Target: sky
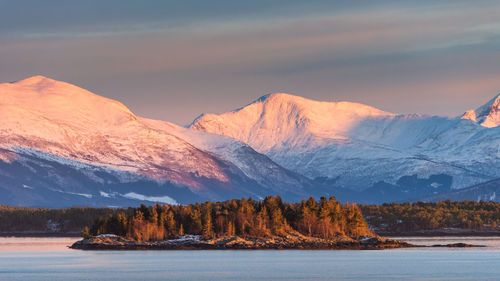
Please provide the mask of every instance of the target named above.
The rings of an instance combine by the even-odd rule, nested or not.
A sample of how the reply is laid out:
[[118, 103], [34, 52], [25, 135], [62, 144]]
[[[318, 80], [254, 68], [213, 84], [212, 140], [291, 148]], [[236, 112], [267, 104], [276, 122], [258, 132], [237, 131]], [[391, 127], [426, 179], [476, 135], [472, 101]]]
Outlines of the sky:
[[358, 102], [396, 113], [420, 113], [453, 117], [487, 102], [500, 91], [500, 1], [438, 1], [344, 0], [330, 1], [276, 0], [272, 1], [196, 0], [169, 1], [93, 0], [80, 1], [52, 0], [0, 0], [0, 82], [10, 82], [36, 75], [41, 75], [75, 84], [100, 95], [121, 101], [139, 116], [164, 120], [185, 126], [203, 112], [220, 113], [240, 107], [268, 93], [285, 92], [317, 100]]

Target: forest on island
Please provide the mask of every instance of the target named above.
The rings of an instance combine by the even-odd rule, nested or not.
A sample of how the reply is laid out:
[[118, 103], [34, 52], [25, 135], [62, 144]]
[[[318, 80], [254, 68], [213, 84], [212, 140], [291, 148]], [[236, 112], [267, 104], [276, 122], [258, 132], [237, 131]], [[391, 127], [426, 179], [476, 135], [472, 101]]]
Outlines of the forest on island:
[[453, 228], [473, 230], [496, 230], [500, 231], [500, 203], [489, 201], [452, 201], [448, 200], [434, 203], [417, 202], [412, 204], [408, 203], [388, 203], [380, 205], [361, 205], [360, 207], [367, 222], [374, 231], [396, 233], [400, 233], [424, 230], [433, 230], [449, 228]]
[[122, 212], [115, 213], [96, 221], [92, 227], [84, 230], [83, 236], [93, 236], [101, 234], [114, 234], [139, 241], [150, 241], [176, 238], [185, 234], [200, 235], [204, 240], [224, 236], [260, 237], [281, 236], [290, 233], [300, 233], [304, 235], [325, 238], [332, 238], [340, 234], [355, 237], [367, 235], [372, 235], [357, 205], [350, 203], [342, 204], [333, 197], [329, 198], [322, 197], [318, 202], [312, 197], [299, 203], [291, 203], [283, 202], [279, 196], [270, 196], [261, 201], [243, 198], [219, 202], [206, 202], [201, 204], [179, 205], [161, 205], [157, 204], [149, 207], [144, 205], [128, 213]]

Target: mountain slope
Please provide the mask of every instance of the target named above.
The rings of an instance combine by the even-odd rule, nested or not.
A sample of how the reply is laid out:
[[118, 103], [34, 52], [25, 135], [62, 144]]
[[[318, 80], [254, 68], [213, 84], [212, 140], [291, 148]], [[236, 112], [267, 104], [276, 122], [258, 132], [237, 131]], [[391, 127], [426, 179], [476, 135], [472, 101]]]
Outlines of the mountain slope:
[[421, 198], [418, 200], [423, 201], [434, 202], [446, 200], [459, 201], [468, 200], [481, 201], [479, 200], [488, 201], [493, 201], [500, 202], [500, 179], [493, 180], [466, 188], [438, 194]]
[[281, 93], [267, 95], [242, 108], [218, 115], [204, 114], [194, 120], [189, 128], [233, 137], [247, 143], [257, 151], [265, 154], [282, 166], [312, 178], [323, 177], [334, 179], [337, 186], [359, 190], [369, 188], [382, 181], [391, 184], [396, 184], [401, 177], [415, 175], [421, 178], [430, 179], [432, 175], [448, 175], [453, 178], [450, 188], [460, 188], [495, 178], [500, 176], [500, 127], [488, 128], [467, 120], [418, 115], [397, 115], [379, 110], [365, 105], [345, 102], [319, 102]]
[[[85, 194], [91, 196], [79, 196], [87, 199], [112, 201], [113, 196], [119, 204], [130, 204], [129, 200], [122, 201], [125, 194], [132, 193], [128, 199], [161, 198], [166, 194], [163, 187], [183, 188], [195, 198], [213, 199], [224, 199], [243, 196], [257, 197], [280, 192], [293, 197], [301, 197], [305, 195], [303, 188], [311, 185], [309, 180], [281, 167], [241, 142], [226, 137], [188, 130], [167, 122], [150, 120], [138, 117], [121, 103], [99, 96], [73, 85], [40, 76], [36, 76], [18, 82], [0, 84], [0, 158], [3, 167], [0, 173], [6, 179], [11, 175], [8, 170], [15, 166], [21, 166], [16, 170], [27, 179], [33, 179], [30, 184], [8, 180], [4, 180], [0, 183], [1, 192], [8, 197], [20, 192], [24, 194], [31, 191], [22, 184], [36, 189], [37, 185], [49, 189], [59, 190], [61, 194]], [[137, 190], [113, 190], [111, 186], [138, 185]], [[10, 204], [38, 204], [42, 199], [23, 202], [23, 198], [18, 198]], [[145, 182], [150, 186], [160, 186], [156, 189], [150, 188], [141, 193], [140, 185]], [[37, 169], [43, 170], [47, 175], [41, 178], [41, 173], [32, 172]], [[68, 177], [64, 173], [78, 173], [78, 176]], [[167, 192], [174, 200], [176, 192]], [[191, 201], [181, 196], [179, 202]], [[86, 185], [81, 184], [83, 178], [88, 181]], [[254, 167], [248, 166], [250, 158]]]

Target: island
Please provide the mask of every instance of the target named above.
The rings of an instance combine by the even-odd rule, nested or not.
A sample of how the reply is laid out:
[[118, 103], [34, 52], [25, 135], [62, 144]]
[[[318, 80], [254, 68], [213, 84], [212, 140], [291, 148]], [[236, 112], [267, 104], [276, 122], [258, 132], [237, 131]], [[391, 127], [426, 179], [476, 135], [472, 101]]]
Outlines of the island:
[[[70, 248], [86, 250], [135, 250], [226, 249], [390, 249], [416, 246], [405, 242], [381, 237], [372, 232], [364, 219], [358, 206], [353, 203], [342, 204], [333, 197], [328, 198], [323, 197], [317, 202], [313, 197], [298, 203], [283, 202], [279, 196], [269, 196], [260, 201], [245, 198], [218, 202], [209, 202], [186, 205], [159, 205], [149, 206], [143, 205], [139, 208], [132, 208], [97, 219], [89, 230], [88, 226], [81, 232], [84, 239], [73, 244]], [[434, 245], [444, 247], [462, 247], [474, 245]]]
[[156, 241], [139, 241], [110, 234], [104, 234], [93, 237], [90, 237], [76, 242], [69, 248], [87, 250], [200, 250], [204, 249], [217, 250], [241, 250], [246, 249], [250, 250], [265, 249], [283, 250], [288, 249], [318, 250], [337, 249], [387, 249], [394, 248], [415, 247], [414, 245], [401, 241], [378, 237], [360, 237], [356, 239], [345, 236], [340, 236], [326, 239], [322, 238], [304, 236], [299, 234], [290, 234], [282, 236], [264, 237], [252, 237], [224, 236], [208, 240], [204, 240], [198, 235], [186, 235], [175, 239]]
[[71, 248], [78, 249], [243, 249], [378, 249], [408, 247], [408, 243], [380, 237], [370, 230], [357, 205], [353, 203], [342, 204], [333, 197], [328, 198], [322, 197], [319, 202], [312, 198], [296, 203], [283, 202], [279, 196], [269, 196], [259, 201], [249, 198], [237, 199], [220, 202], [208, 202], [185, 205], [158, 205], [150, 206], [142, 205], [138, 208], [130, 208], [125, 212], [118, 212], [96, 220], [92, 226], [82, 231], [83, 240], [75, 243]]

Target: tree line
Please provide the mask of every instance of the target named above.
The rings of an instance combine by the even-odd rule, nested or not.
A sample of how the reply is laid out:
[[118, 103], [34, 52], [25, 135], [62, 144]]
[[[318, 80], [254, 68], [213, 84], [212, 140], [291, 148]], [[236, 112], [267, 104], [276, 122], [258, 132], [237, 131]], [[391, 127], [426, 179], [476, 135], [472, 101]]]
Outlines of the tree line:
[[333, 198], [322, 198], [318, 202], [312, 199], [293, 204], [281, 202], [280, 197], [269, 197], [262, 201], [255, 201], [251, 199], [231, 200], [223, 202], [210, 202], [185, 206], [157, 205], [153, 207], [127, 208], [114, 209], [108, 208], [77, 207], [62, 209], [16, 207], [0, 205], [0, 234], [26, 233], [78, 235], [85, 226], [91, 227], [85, 233], [95, 235], [109, 232], [144, 239], [152, 233], [158, 233], [158, 238], [168, 238], [186, 234], [203, 234], [203, 226], [206, 237], [222, 235], [253, 235], [257, 236], [274, 235], [289, 231], [297, 231], [306, 235], [324, 237], [328, 237], [335, 233], [345, 233], [350, 236], [365, 232], [364, 219], [374, 231], [398, 233], [447, 228], [457, 228], [473, 230], [488, 229], [500, 230], [500, 203], [465, 201], [461, 202], [443, 201], [435, 203], [391, 203], [379, 205], [362, 205], [342, 204]]
[[448, 200], [434, 203], [417, 202], [412, 204], [408, 203], [388, 203], [380, 205], [361, 205], [360, 207], [364, 216], [371, 228], [377, 231], [392, 232], [396, 233], [401, 232], [407, 232], [423, 230], [432, 230], [448, 228], [456, 228], [474, 230], [499, 230], [500, 222], [500, 203], [489, 201], [452, 201]]
[[81, 229], [86, 225], [91, 225], [97, 219], [122, 210], [107, 208], [77, 207], [62, 209], [38, 208], [20, 207], [16, 207], [5, 205], [0, 205], [0, 233], [23, 233], [27, 232], [32, 233], [80, 233]]
[[149, 206], [143, 205], [139, 208], [126, 212], [118, 212], [97, 220], [90, 229], [85, 229], [83, 235], [88, 236], [103, 234], [114, 234], [140, 241], [162, 240], [176, 238], [185, 234], [199, 235], [204, 239], [210, 239], [223, 236], [266, 237], [285, 235], [291, 233], [299, 233], [304, 235], [325, 238], [332, 238], [340, 234], [356, 237], [372, 234], [368, 227], [357, 205], [350, 203], [342, 204], [333, 197], [328, 199], [323, 197], [318, 201], [311, 197], [298, 203], [291, 203], [283, 202], [279, 196], [269, 196], [261, 201], [256, 201], [250, 198], [237, 199], [220, 202], [206, 202], [201, 204], [179, 205], [159, 205]]

